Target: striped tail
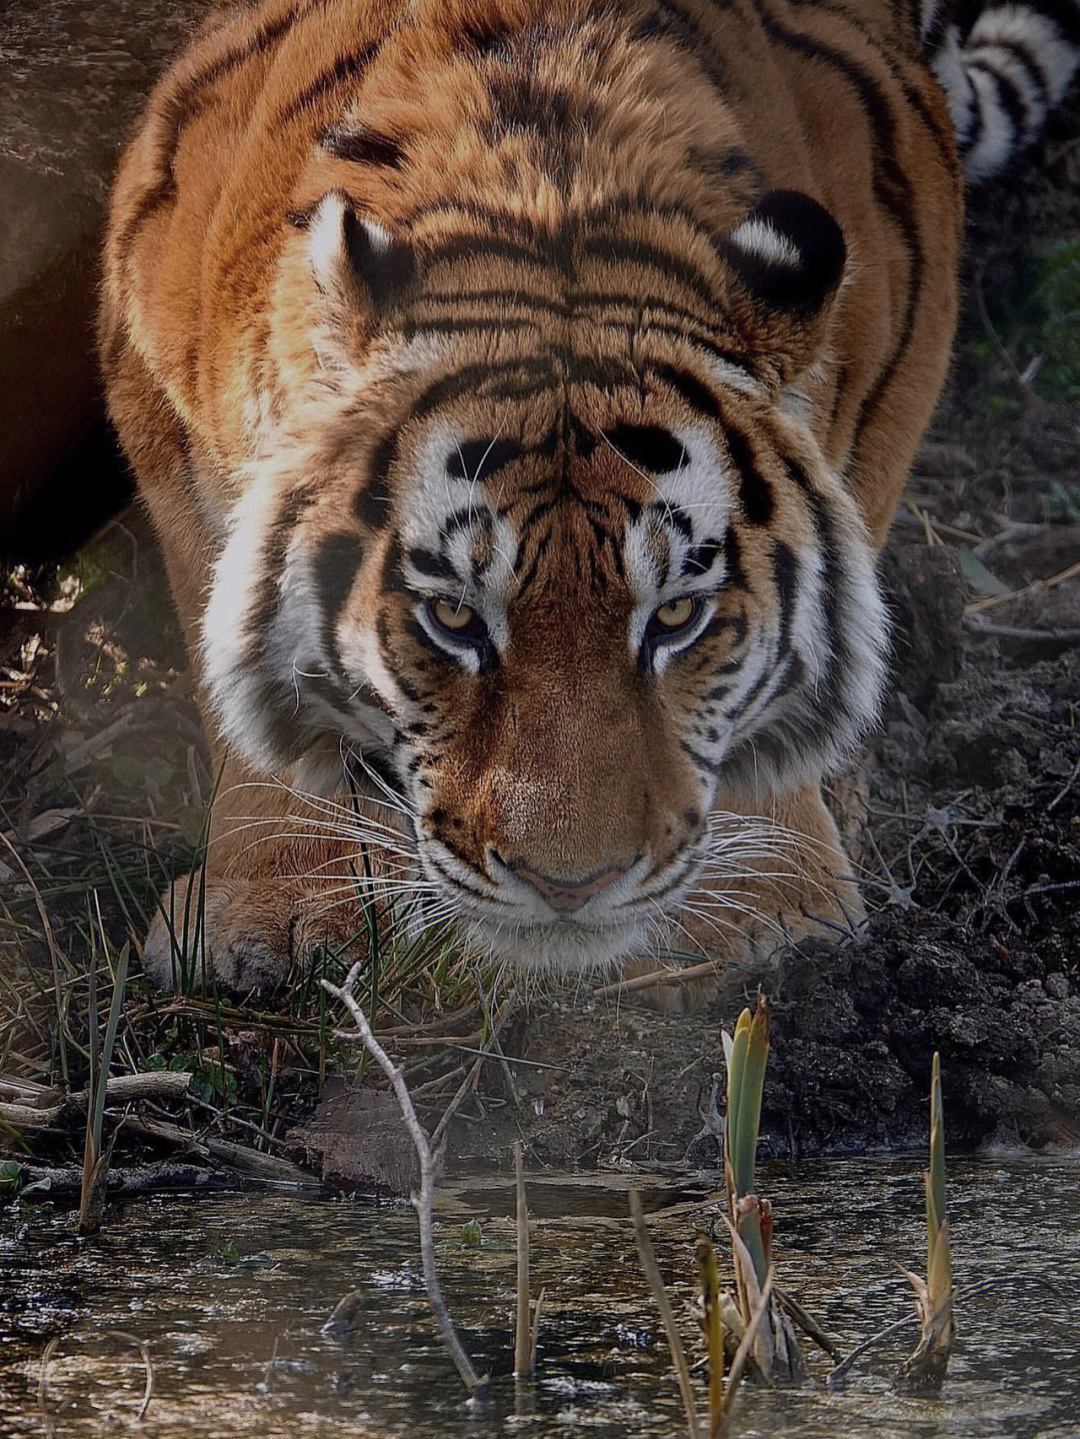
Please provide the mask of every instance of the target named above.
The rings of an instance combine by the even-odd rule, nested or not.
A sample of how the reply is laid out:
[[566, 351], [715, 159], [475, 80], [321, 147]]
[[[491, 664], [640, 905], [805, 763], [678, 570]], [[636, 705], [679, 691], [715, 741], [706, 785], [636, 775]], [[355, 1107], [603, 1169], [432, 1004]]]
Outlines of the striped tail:
[[1033, 4], [991, 4], [983, 9], [966, 35], [950, 16], [948, 0], [921, 0], [921, 37], [932, 67], [946, 94], [967, 179], [972, 182], [984, 181], [1001, 172], [1015, 155], [1037, 138], [1049, 113], [1059, 104], [1068, 91], [1080, 61], [1080, 0], [1038, 0]]

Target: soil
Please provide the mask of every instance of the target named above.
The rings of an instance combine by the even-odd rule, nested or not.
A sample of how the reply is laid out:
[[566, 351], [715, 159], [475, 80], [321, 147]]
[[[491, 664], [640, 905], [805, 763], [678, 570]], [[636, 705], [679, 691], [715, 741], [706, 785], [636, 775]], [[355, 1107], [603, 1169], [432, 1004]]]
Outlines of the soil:
[[[764, 1142], [779, 1154], [845, 1152], [924, 1145], [931, 1053], [941, 1051], [950, 1144], [1074, 1144], [1080, 1137], [1080, 576], [1070, 573], [1080, 563], [1080, 371], [1042, 349], [1048, 317], [1038, 311], [1038, 257], [1080, 236], [1080, 105], [1061, 112], [1023, 171], [972, 199], [966, 305], [954, 372], [883, 559], [895, 624], [895, 682], [880, 729], [835, 795], [873, 914], [858, 935], [785, 948], [758, 972], [724, 972], [718, 1001], [703, 1014], [662, 1015], [633, 1001], [578, 993], [532, 996], [502, 1035], [503, 1062], [488, 1061], [455, 1126], [456, 1164], [505, 1159], [513, 1137], [522, 1137], [533, 1164], [716, 1163], [716, 1122], [707, 1115], [715, 1073], [722, 1068], [720, 1034], [761, 987], [772, 998], [773, 1036], [763, 1115]], [[132, 515], [93, 549], [91, 568], [109, 580], [69, 610], [62, 591], [41, 599], [44, 571], [19, 571], [0, 619], [0, 825], [36, 866], [56, 877], [63, 853], [86, 857], [85, 807], [98, 825], [139, 832], [141, 866], [121, 891], [100, 885], [106, 927], [151, 906], [165, 871], [184, 868], [210, 788], [174, 628], [147, 620], [146, 584], [161, 585], [152, 542]], [[58, 927], [85, 913], [85, 883], [56, 898]], [[7, 943], [33, 947], [35, 915], [11, 912]], [[0, 879], [14, 873], [12, 856], [0, 847]]]

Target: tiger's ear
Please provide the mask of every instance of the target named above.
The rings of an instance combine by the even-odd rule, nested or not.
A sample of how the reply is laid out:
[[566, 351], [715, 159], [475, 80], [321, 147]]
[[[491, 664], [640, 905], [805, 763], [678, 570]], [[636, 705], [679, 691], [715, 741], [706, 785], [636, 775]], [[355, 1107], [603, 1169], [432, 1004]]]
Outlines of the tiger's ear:
[[780, 190], [766, 193], [745, 218], [720, 243], [720, 251], [733, 281], [733, 318], [743, 328], [754, 351], [767, 352], [785, 383], [814, 361], [824, 341], [828, 317], [844, 274], [847, 247], [840, 227], [826, 209], [805, 193]]
[[335, 190], [327, 194], [319, 203], [308, 223], [308, 250], [314, 279], [319, 290], [333, 301], [356, 303], [357, 299], [379, 312], [389, 309], [412, 284], [416, 273], [415, 256], [410, 246], [390, 233], [375, 221], [359, 215], [346, 196]]

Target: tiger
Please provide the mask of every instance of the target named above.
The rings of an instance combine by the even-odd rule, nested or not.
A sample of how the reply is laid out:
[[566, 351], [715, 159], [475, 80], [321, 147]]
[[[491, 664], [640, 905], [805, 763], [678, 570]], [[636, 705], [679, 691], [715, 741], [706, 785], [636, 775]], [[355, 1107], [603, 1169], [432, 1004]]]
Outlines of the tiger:
[[99, 343], [110, 411], [161, 544], [219, 780], [206, 859], [165, 893], [144, 945], [144, 967], [160, 986], [175, 984], [194, 904], [207, 974], [234, 991], [271, 989], [329, 944], [360, 944], [356, 876], [418, 924], [452, 923], [472, 949], [518, 971], [578, 975], [690, 953], [704, 970], [861, 918], [859, 884], [821, 790], [875, 722], [888, 672], [889, 620], [876, 560], [946, 375], [956, 319], [965, 180], [994, 175], [1030, 140], [1071, 83], [1080, 48], [1074, 0], [990, 6], [966, 29], [932, 0], [237, 0], [217, 4], [151, 97], [114, 182], [104, 264]]

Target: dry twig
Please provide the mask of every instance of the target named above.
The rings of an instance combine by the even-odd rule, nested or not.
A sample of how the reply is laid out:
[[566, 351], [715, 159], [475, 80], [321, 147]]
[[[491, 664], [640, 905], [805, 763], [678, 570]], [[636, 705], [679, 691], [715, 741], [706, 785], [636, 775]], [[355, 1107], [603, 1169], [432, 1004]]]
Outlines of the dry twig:
[[472, 1394], [486, 1387], [487, 1378], [477, 1375], [458, 1337], [441, 1293], [435, 1261], [432, 1209], [437, 1163], [427, 1136], [419, 1122], [401, 1069], [394, 1064], [374, 1036], [366, 1016], [352, 992], [364, 963], [359, 960], [350, 970], [343, 985], [339, 987], [324, 978], [320, 981], [324, 990], [347, 1007], [366, 1048], [389, 1079], [419, 1160], [421, 1177], [420, 1190], [411, 1197], [418, 1216], [422, 1264], [426, 1291], [444, 1343], [468, 1391]]

